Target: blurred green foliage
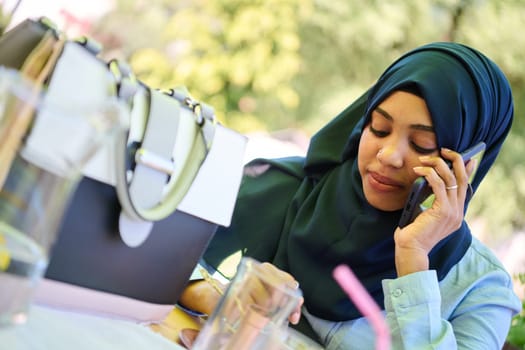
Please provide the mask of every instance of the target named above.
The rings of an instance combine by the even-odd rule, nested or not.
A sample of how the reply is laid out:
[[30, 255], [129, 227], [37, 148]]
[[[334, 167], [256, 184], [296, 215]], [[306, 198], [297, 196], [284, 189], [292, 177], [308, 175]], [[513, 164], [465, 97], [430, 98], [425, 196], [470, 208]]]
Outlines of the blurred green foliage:
[[[522, 311], [518, 314], [513, 317], [510, 329], [507, 338], [507, 342], [517, 347], [516, 349], [525, 349], [525, 299], [522, 303]], [[517, 277], [521, 285], [525, 285], [525, 273], [520, 273]]]
[[469, 217], [481, 218], [486, 231], [497, 241], [524, 227], [525, 191], [525, 166], [523, 151], [525, 145], [523, 115], [525, 107], [525, 39], [521, 32], [525, 10], [525, 0], [395, 0], [391, 1], [329, 0], [118, 0], [115, 9], [99, 21], [92, 35], [104, 44], [106, 55], [127, 60], [140, 79], [151, 86], [163, 88], [185, 85], [193, 96], [212, 105], [223, 123], [241, 132], [294, 128], [312, 134], [368, 88], [393, 59], [416, 46], [433, 41], [454, 41], [466, 43], [487, 54], [501, 67], [510, 80], [515, 98], [515, 121], [512, 133], [494, 168], [479, 189], [470, 206]]
[[[184, 84], [194, 96], [214, 106], [221, 121], [242, 131], [264, 129], [277, 122], [281, 115], [293, 115], [300, 101], [298, 93], [292, 86], [292, 81], [299, 73], [301, 65], [299, 27], [300, 21], [312, 13], [307, 0], [272, 0], [258, 1], [236, 0], [218, 0], [214, 1], [160, 1], [154, 2], [120, 1], [114, 12], [100, 22], [99, 31], [118, 37], [120, 48], [140, 79], [152, 86], [167, 88]], [[116, 26], [117, 22], [127, 29], [121, 31]], [[140, 44], [134, 42], [136, 37], [141, 37]]]

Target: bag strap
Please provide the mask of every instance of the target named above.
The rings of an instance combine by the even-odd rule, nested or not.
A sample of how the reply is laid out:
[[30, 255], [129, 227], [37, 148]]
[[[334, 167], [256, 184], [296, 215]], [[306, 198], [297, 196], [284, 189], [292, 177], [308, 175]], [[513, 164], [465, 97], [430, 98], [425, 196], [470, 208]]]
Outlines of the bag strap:
[[[131, 219], [137, 221], [158, 221], [172, 214], [189, 189], [202, 163], [207, 155], [212, 143], [216, 122], [213, 109], [192, 99], [184, 89], [172, 90], [166, 93], [137, 83], [135, 91], [130, 86], [131, 72], [121, 66], [119, 70], [125, 91], [133, 106], [132, 119], [127, 140], [120, 140], [117, 155], [124, 155], [117, 163], [117, 193], [124, 213]], [[176, 141], [189, 145], [189, 149], [178, 159]], [[188, 132], [181, 136], [176, 134], [179, 128]], [[180, 123], [192, 123], [189, 127]], [[177, 140], [177, 137], [182, 137], [187, 139]]]

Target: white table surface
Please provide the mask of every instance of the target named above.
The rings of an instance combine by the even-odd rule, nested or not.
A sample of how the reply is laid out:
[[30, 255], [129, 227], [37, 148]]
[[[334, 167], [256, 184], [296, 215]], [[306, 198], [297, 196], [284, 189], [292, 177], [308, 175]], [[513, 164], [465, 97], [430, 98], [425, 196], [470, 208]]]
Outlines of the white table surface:
[[156, 333], [147, 326], [134, 322], [108, 318], [80, 313], [54, 309], [49, 307], [34, 305], [31, 308], [28, 320], [25, 324], [0, 329], [0, 349], [4, 350], [72, 350], [132, 350], [136, 349], [179, 350], [184, 348]]

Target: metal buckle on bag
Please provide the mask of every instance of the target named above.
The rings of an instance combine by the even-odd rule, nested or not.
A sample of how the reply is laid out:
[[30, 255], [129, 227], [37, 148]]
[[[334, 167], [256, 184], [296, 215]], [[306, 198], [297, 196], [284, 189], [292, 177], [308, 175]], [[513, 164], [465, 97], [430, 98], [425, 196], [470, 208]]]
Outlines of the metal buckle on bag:
[[206, 119], [214, 123], [215, 123], [216, 119], [213, 109], [209, 106], [199, 101], [195, 100], [189, 96], [188, 92], [181, 88], [182, 89], [171, 89], [166, 93], [171, 96], [177, 100], [182, 104], [186, 106], [192, 110], [196, 118], [196, 122], [200, 125], [202, 125]]
[[102, 45], [96, 41], [90, 38], [86, 37], [81, 37], [75, 40], [75, 41], [84, 47], [95, 56], [99, 54], [102, 50]]
[[139, 148], [135, 153], [135, 162], [142, 164], [148, 167], [157, 171], [162, 172], [168, 175], [172, 174], [174, 170], [174, 166], [175, 166], [174, 162], [160, 156], [143, 148]]
[[201, 129], [206, 146], [208, 150], [211, 148], [215, 130], [215, 126], [217, 122], [214, 110], [211, 106], [196, 100], [195, 101], [183, 87], [178, 89], [172, 89], [167, 93], [178, 101], [192, 110], [195, 116], [197, 124], [201, 126]]
[[113, 59], [108, 62], [108, 67], [109, 71], [113, 74], [115, 81], [117, 92], [116, 90], [116, 95], [128, 103], [128, 105], [132, 105], [133, 98], [137, 93], [140, 88], [140, 84], [132, 72], [131, 68], [124, 62], [119, 60]]
[[41, 25], [47, 30], [50, 30], [56, 38], [60, 38], [64, 36], [63, 35], [56, 25], [50, 18], [43, 16], [38, 19], [37, 22]]

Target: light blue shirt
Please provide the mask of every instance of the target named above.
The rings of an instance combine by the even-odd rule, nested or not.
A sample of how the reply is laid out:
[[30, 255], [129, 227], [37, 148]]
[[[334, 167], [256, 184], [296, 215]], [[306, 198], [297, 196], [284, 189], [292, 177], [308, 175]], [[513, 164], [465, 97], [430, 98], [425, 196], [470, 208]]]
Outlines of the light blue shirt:
[[[478, 350], [483, 349], [498, 350], [502, 348], [509, 329], [512, 317], [521, 310], [522, 304], [514, 292], [510, 276], [492, 252], [474, 237], [472, 244], [458, 264], [452, 268], [444, 279], [440, 283], [434, 270], [419, 272], [393, 279], [383, 281], [386, 320], [391, 332], [392, 349], [418, 349], [448, 350], [459, 349]], [[344, 349], [356, 349], [360, 350], [375, 349], [375, 342], [373, 330], [365, 318], [342, 322], [326, 321], [313, 316], [304, 310], [305, 316], [323, 341], [327, 350]]]

